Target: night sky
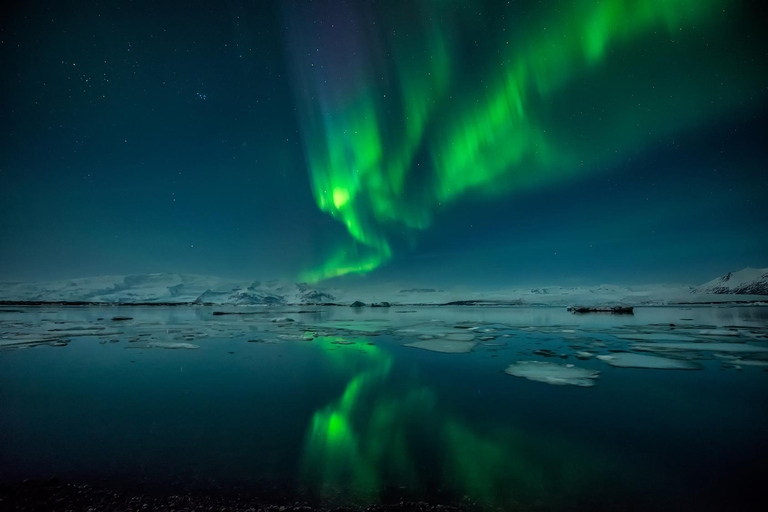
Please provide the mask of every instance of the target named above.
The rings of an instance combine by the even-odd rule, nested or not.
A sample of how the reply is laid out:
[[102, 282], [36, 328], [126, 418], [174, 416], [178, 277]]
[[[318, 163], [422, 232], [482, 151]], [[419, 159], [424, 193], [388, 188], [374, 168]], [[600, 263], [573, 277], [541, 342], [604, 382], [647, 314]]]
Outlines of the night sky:
[[0, 146], [0, 280], [32, 280], [150, 272], [182, 272], [244, 278], [318, 281], [339, 276], [339, 283], [396, 282], [424, 285], [494, 287], [521, 285], [680, 282], [698, 284], [734, 269], [768, 266], [768, 41], [759, 2], [712, 0], [496, 1], [483, 0], [305, 1], [203, 2], [134, 1], [20, 2], [4, 7], [0, 37], [2, 124]]

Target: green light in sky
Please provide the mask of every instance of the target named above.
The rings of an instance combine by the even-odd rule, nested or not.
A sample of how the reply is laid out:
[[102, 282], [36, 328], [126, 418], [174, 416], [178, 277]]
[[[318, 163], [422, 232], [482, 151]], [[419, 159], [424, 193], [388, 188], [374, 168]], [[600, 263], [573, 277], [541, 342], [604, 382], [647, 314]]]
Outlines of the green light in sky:
[[[512, 18], [487, 38], [497, 46], [474, 51], [460, 7], [476, 3], [412, 1], [405, 17], [384, 10], [373, 14], [383, 28], [366, 36], [351, 25], [336, 28], [352, 35], [318, 40], [297, 32], [313, 30], [305, 26], [294, 31], [295, 47], [316, 51], [296, 54], [298, 111], [311, 183], [317, 206], [343, 224], [352, 241], [336, 247], [324, 263], [300, 276], [310, 283], [351, 273], [367, 273], [392, 259], [394, 240], [408, 233], [429, 228], [436, 213], [469, 195], [496, 196], [552, 183], [595, 170], [654, 143], [662, 134], [694, 128], [704, 120], [743, 107], [744, 98], [764, 98], [758, 71], [734, 71], [728, 55], [712, 55], [707, 48], [708, 36], [716, 43], [726, 39], [716, 18], [730, 7], [726, 0], [604, 0], [600, 2], [569, 1], [533, 17], [523, 26]], [[704, 78], [714, 73], [729, 80], [730, 88]], [[362, 7], [358, 5], [343, 14], [352, 19]], [[338, 4], [328, 3], [329, 9], [339, 9]]]

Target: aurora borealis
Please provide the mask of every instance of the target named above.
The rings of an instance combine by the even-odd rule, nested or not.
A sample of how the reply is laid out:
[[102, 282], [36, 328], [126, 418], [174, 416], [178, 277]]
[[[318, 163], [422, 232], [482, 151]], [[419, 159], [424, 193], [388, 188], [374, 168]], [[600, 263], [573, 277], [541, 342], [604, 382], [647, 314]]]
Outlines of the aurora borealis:
[[0, 138], [0, 276], [8, 282], [156, 272], [175, 272], [247, 279], [324, 282], [323, 286], [482, 287], [558, 284], [702, 283], [729, 270], [765, 266], [768, 240], [761, 234], [768, 219], [765, 136], [768, 113], [766, 34], [760, 22], [760, 3], [746, 0], [515, 0], [231, 1], [221, 5], [191, 2], [183, 11], [170, 1], [124, 3], [112, 0], [60, 4], [12, 2], [0, 26], [4, 123]]
[[[312, 282], [353, 272], [367, 273], [393, 258], [393, 237], [408, 237], [431, 226], [435, 214], [467, 195], [500, 196], [596, 172], [654, 142], [750, 104], [764, 94], [763, 69], [743, 69], [727, 87], [713, 79], [731, 68], [727, 54], [692, 59], [679, 50], [658, 52], [665, 46], [700, 48], [722, 36], [724, 14], [737, 6], [721, 0], [614, 0], [599, 2], [565, 2], [529, 15], [523, 28], [515, 16], [501, 15], [496, 27], [473, 27], [466, 15], [474, 9], [500, 13], [485, 2], [430, 2], [350, 4], [319, 2], [291, 12], [296, 21], [291, 28], [302, 134], [313, 192], [318, 207], [345, 225], [351, 240], [318, 268], [302, 276]], [[390, 11], [401, 11], [392, 19]]]
[[761, 475], [768, 463], [768, 46], [764, 0], [76, 0], [8, 0], [0, 22], [0, 508], [122, 510], [520, 512], [745, 511], [765, 500]]

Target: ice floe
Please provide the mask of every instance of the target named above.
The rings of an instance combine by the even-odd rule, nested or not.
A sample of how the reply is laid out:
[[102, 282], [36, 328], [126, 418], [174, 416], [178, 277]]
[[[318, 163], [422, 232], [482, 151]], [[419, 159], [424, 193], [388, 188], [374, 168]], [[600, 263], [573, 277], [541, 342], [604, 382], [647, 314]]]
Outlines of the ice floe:
[[474, 340], [475, 336], [470, 333], [453, 333], [445, 335], [445, 339], [451, 341], [469, 342]]
[[629, 334], [621, 334], [615, 335], [617, 338], [625, 340], [659, 341], [697, 341], [698, 339], [692, 336], [666, 333], [633, 333]]
[[738, 358], [728, 361], [732, 364], [746, 366], [764, 367], [768, 367], [768, 361], [760, 360], [756, 360], [742, 359]]
[[565, 365], [538, 361], [520, 361], [507, 367], [505, 373], [513, 376], [525, 378], [529, 380], [555, 385], [572, 385], [582, 387], [592, 387], [596, 385], [595, 381], [598, 377], [600, 372], [596, 370], [592, 370], [575, 366], [570, 364]]
[[753, 345], [738, 343], [684, 343], [656, 343], [648, 344], [640, 343], [633, 346], [635, 350], [652, 352], [679, 351], [701, 351], [720, 352], [751, 353], [768, 352], [768, 347], [757, 346]]
[[321, 324], [315, 324], [315, 327], [321, 327], [327, 329], [335, 329], [351, 331], [366, 332], [375, 332], [390, 329], [391, 325], [389, 321], [373, 319], [369, 320], [352, 320], [330, 321], [324, 322]]
[[738, 330], [734, 329], [706, 329], [698, 331], [698, 334], [702, 335], [711, 336], [739, 336], [740, 334]]
[[172, 342], [157, 341], [148, 343], [148, 347], [153, 348], [176, 349], [196, 349], [200, 348], [199, 345], [189, 343], [179, 342]]
[[627, 368], [657, 369], [674, 370], [699, 370], [703, 367], [698, 363], [657, 356], [638, 354], [627, 352], [621, 352], [608, 355], [600, 355], [596, 358], [605, 362], [614, 367]]
[[472, 341], [460, 341], [442, 338], [423, 340], [405, 344], [402, 346], [421, 349], [435, 352], [448, 353], [467, 353], [472, 351], [476, 345], [476, 343]]

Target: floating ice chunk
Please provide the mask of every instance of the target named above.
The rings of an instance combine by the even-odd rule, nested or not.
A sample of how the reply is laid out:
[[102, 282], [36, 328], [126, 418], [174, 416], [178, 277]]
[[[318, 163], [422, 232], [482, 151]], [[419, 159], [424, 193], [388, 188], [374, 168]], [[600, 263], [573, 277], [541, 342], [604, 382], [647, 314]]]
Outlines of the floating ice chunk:
[[507, 367], [505, 371], [507, 374], [553, 385], [573, 385], [581, 387], [592, 387], [596, 385], [595, 381], [598, 377], [600, 372], [595, 370], [577, 367], [570, 364], [564, 365], [546, 362], [534, 361], [520, 361]]
[[749, 366], [764, 367], [768, 367], [768, 360], [760, 359], [743, 359], [738, 356], [727, 354], [715, 354], [715, 357], [723, 360], [723, 364], [742, 365]]
[[56, 332], [69, 332], [73, 331], [77, 332], [86, 331], [92, 332], [91, 331], [97, 332], [105, 330], [105, 326], [80, 326], [78, 325], [72, 326], [71, 325], [67, 327], [60, 327], [49, 329], [47, 331]]
[[0, 344], [6, 344], [4, 343], [14, 344], [18, 342], [22, 343], [27, 342], [39, 342], [43, 343], [61, 338], [62, 334], [27, 332], [29, 333], [4, 333], [0, 334]]
[[433, 339], [429, 340], [424, 340], [406, 344], [402, 346], [444, 353], [466, 353], [471, 352], [476, 345], [476, 343], [471, 341], [459, 341], [447, 339]]
[[468, 333], [459, 333], [453, 334], [447, 334], [445, 337], [446, 340], [455, 341], [466, 342], [473, 341], [475, 337], [474, 334]]
[[701, 335], [712, 336], [727, 336], [736, 337], [740, 336], [739, 331], [731, 329], [708, 329], [704, 330], [701, 330], [697, 333]]
[[698, 341], [697, 338], [690, 336], [667, 333], [632, 333], [628, 334], [619, 334], [615, 335], [616, 338], [627, 340], [663, 341]]
[[47, 339], [36, 339], [25, 341], [18, 341], [14, 340], [0, 339], [0, 349], [10, 349], [34, 347], [40, 345], [65, 346], [69, 341], [57, 338], [49, 338]]
[[297, 341], [307, 341], [303, 334], [281, 334], [276, 337], [282, 340]]
[[417, 337], [423, 335], [442, 336], [448, 333], [453, 332], [451, 327], [448, 326], [441, 322], [428, 322], [410, 326], [394, 331], [394, 334], [402, 336], [410, 336]]
[[458, 332], [452, 327], [441, 322], [430, 322], [412, 326], [397, 330], [394, 334], [404, 337], [415, 337], [425, 341], [437, 338], [447, 341], [464, 342], [471, 342], [475, 340], [475, 336], [476, 330], [462, 326], [462, 332]]
[[724, 352], [732, 352], [751, 353], [768, 352], [768, 347], [759, 346], [737, 343], [709, 343], [703, 342], [701, 343], [670, 343], [636, 344], [633, 348], [640, 351], [644, 351], [653, 352], [657, 351], [661, 352], [668, 351], [701, 351]]
[[188, 343], [174, 342], [154, 341], [148, 343], [146, 347], [153, 348], [176, 349], [196, 349], [200, 348], [199, 345]]
[[391, 328], [391, 326], [388, 321], [372, 319], [370, 320], [353, 320], [331, 321], [320, 324], [315, 324], [315, 327], [326, 329], [338, 329], [351, 331], [374, 332], [385, 330]]
[[768, 367], [768, 361], [762, 360], [757, 360], [741, 359], [737, 358], [730, 361], [731, 363], [744, 366]]
[[614, 367], [629, 368], [658, 369], [681, 370], [698, 370], [703, 369], [701, 365], [697, 363], [656, 356], [637, 354], [626, 352], [620, 352], [609, 355], [600, 355], [596, 357]]

